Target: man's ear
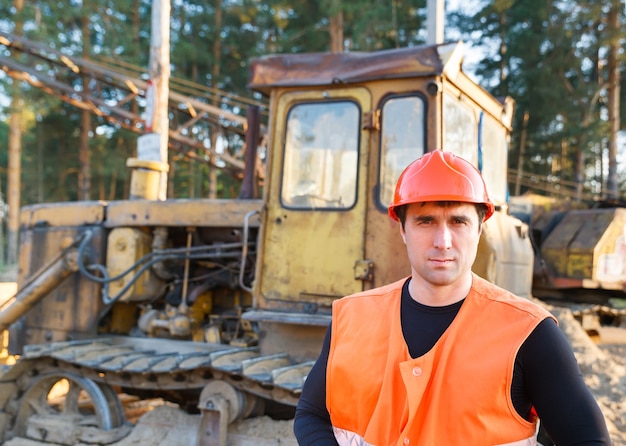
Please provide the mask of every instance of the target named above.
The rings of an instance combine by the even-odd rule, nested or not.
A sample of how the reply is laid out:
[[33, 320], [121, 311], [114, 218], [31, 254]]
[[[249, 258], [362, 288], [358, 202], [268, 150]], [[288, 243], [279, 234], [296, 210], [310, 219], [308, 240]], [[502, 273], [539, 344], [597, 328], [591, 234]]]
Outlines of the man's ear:
[[400, 233], [403, 241], [406, 246], [406, 236], [404, 228], [400, 224]]

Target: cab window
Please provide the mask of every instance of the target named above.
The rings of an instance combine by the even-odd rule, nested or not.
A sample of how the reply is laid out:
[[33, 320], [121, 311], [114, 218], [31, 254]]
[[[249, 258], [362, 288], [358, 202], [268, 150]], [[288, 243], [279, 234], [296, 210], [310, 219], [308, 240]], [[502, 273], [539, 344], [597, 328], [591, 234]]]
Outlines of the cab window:
[[497, 205], [507, 201], [507, 174], [508, 170], [507, 159], [507, 129], [490, 116], [483, 113], [481, 117], [479, 129], [480, 134], [479, 151], [482, 159], [488, 159], [489, 163], [480, 163], [482, 168], [481, 171], [491, 198]]
[[358, 153], [360, 129], [360, 110], [358, 105], [351, 101], [336, 101], [332, 102], [303, 103], [292, 106], [288, 114], [285, 141], [284, 166], [281, 193], [281, 202], [284, 207], [294, 209], [349, 209], [356, 203], [357, 191]]
[[470, 162], [475, 166], [478, 166], [478, 152], [477, 123], [472, 109], [457, 98], [446, 92], [443, 98], [443, 149], [460, 156]]
[[422, 156], [425, 152], [425, 107], [423, 99], [418, 96], [405, 96], [401, 97], [391, 97], [384, 102], [381, 108], [381, 139], [380, 143], [381, 151], [380, 174], [379, 182], [380, 186], [378, 199], [381, 207], [388, 207], [392, 200], [396, 183], [400, 174], [409, 163]]

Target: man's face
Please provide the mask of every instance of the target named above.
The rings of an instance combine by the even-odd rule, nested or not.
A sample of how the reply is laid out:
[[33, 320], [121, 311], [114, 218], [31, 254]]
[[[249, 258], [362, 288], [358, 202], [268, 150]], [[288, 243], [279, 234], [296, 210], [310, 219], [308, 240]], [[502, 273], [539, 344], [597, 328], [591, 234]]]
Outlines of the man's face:
[[414, 280], [422, 280], [433, 286], [444, 286], [453, 285], [469, 272], [474, 261], [482, 228], [475, 205], [467, 203], [448, 203], [445, 207], [435, 202], [409, 204], [407, 208], [406, 219], [404, 227], [401, 231], [406, 246]]

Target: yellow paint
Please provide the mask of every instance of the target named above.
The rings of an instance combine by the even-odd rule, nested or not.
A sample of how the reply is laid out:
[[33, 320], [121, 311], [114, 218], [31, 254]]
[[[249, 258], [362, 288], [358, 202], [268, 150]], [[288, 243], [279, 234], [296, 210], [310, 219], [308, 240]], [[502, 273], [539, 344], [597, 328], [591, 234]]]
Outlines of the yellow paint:
[[[354, 266], [356, 261], [363, 259], [365, 239], [366, 190], [368, 151], [368, 133], [362, 129], [359, 152], [359, 170], [358, 197], [355, 206], [347, 210], [314, 210], [286, 209], [280, 205], [280, 177], [276, 176], [268, 181], [269, 196], [265, 218], [265, 233], [260, 261], [261, 269], [257, 278], [263, 298], [295, 301], [312, 300], [310, 296], [337, 297], [363, 289], [363, 282], [354, 278]], [[362, 115], [371, 111], [371, 100], [369, 92], [364, 88], [354, 88], [302, 93], [285, 93], [279, 101], [274, 134], [282, 136], [274, 139], [273, 156], [271, 160], [271, 172], [277, 175], [282, 171], [284, 150], [282, 140], [289, 110], [297, 103], [339, 98], [353, 100], [359, 104]]]
[[[151, 252], [152, 236], [138, 229], [132, 228], [116, 228], [109, 233], [107, 247], [107, 271], [110, 277], [116, 277], [128, 270], [141, 258]], [[124, 293], [120, 301], [138, 301], [154, 297], [159, 291], [162, 283], [148, 267]], [[119, 295], [132, 281], [142, 264], [124, 276], [110, 283], [108, 298], [113, 298]]]

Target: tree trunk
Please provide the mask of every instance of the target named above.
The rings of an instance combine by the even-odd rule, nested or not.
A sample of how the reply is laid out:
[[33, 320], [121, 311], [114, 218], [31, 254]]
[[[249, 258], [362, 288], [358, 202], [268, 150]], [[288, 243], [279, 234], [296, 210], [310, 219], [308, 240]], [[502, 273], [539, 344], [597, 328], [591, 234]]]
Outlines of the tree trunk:
[[18, 242], [19, 234], [19, 220], [21, 193], [21, 171], [22, 131], [21, 127], [22, 123], [22, 113], [21, 108], [23, 103], [17, 87], [15, 87], [12, 97], [12, 109], [9, 124], [8, 161], [7, 190], [8, 195], [7, 199], [8, 209], [7, 232], [7, 263], [10, 265], [17, 263]]
[[[79, 151], [78, 190], [78, 200], [83, 201], [90, 200], [91, 178], [90, 153], [89, 143], [91, 128], [91, 112], [88, 110], [81, 110], [81, 121], [79, 143]], [[89, 45], [90, 39], [89, 20], [86, 10], [81, 20], [83, 51], [82, 58], [88, 60], [90, 55], [90, 50]], [[88, 91], [88, 85], [89, 79], [86, 75], [82, 77], [83, 91]]]
[[[584, 178], [584, 172], [585, 160], [584, 153], [582, 149], [583, 145], [578, 143], [576, 153], [575, 178], [575, 199], [577, 202], [581, 202], [582, 198]], [[580, 139], [578, 142], [580, 143]]]
[[528, 128], [529, 112], [525, 111], [523, 116], [523, 120], [520, 138], [520, 142], [518, 158], [517, 177], [515, 187], [515, 196], [521, 195], [521, 182], [524, 172], [524, 163], [526, 144], [526, 140]]
[[3, 267], [5, 265], [4, 244], [5, 239], [4, 234], [4, 227], [6, 214], [5, 213], [4, 198], [2, 192], [2, 182], [0, 179], [0, 267]]
[[[221, 51], [221, 39], [222, 17], [222, 0], [216, 0], [215, 5], [215, 39], [213, 49], [213, 59], [214, 63], [212, 69], [211, 80], [213, 88], [219, 88], [218, 80], [220, 75]], [[213, 165], [209, 166], [209, 177], [208, 181], [209, 185], [208, 194], [208, 198], [217, 198], [217, 182], [218, 178], [217, 173], [218, 168]], [[215, 151], [218, 137], [218, 126], [211, 126], [211, 133], [210, 137], [211, 147]], [[215, 96], [214, 105], [219, 106], [217, 96]]]
[[[8, 159], [7, 190], [8, 217], [7, 220], [7, 264], [11, 265], [18, 264], [19, 221], [21, 193], [21, 184], [22, 120], [22, 108], [23, 104], [17, 81], [14, 81], [12, 96], [11, 116], [9, 122]], [[24, 4], [24, 0], [14, 0], [14, 5], [15, 9], [18, 14], [23, 10]], [[22, 35], [22, 23], [16, 20], [14, 33], [17, 35]]]
[[611, 37], [609, 48], [608, 63], [608, 118], [609, 124], [608, 147], [608, 173], [606, 191], [608, 199], [618, 199], [617, 166], [617, 139], [620, 128], [620, 67], [619, 58], [620, 40], [618, 36], [620, 32], [620, 22], [619, 13], [621, 5], [621, 0], [613, 0], [608, 18], [609, 30]]
[[91, 200], [91, 175], [90, 154], [89, 141], [91, 129], [91, 112], [87, 110], [83, 110], [81, 113], [81, 127], [79, 153], [78, 189], [78, 200], [82, 201]]
[[504, 96], [507, 90], [506, 83], [507, 74], [506, 53], [506, 15], [502, 11], [499, 16], [500, 22], [500, 44], [499, 48], [500, 62], [500, 94]]
[[330, 26], [329, 32], [330, 36], [330, 51], [334, 53], [342, 53], [345, 49], [344, 44], [343, 21], [343, 12], [341, 8], [341, 0], [332, 0], [333, 7], [331, 9], [332, 15], [329, 20]]
[[[132, 35], [132, 45], [130, 49], [129, 54], [133, 60], [140, 60], [139, 56], [140, 52], [140, 41], [139, 37], [141, 33], [141, 19], [139, 11], [140, 7], [140, 0], [133, 0], [132, 25], [131, 29]], [[131, 102], [131, 111], [136, 114], [139, 114], [139, 105], [136, 99]]]

